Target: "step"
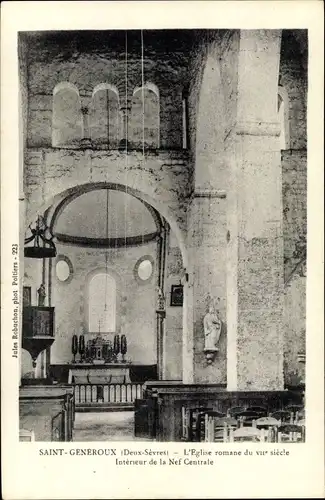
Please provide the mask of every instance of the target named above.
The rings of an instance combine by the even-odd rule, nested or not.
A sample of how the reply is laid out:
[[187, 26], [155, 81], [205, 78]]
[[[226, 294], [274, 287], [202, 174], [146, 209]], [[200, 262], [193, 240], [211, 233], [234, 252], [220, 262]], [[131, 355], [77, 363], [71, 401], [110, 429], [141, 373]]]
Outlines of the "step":
[[134, 411], [134, 403], [80, 403], [75, 405], [75, 412], [103, 412], [130, 411]]

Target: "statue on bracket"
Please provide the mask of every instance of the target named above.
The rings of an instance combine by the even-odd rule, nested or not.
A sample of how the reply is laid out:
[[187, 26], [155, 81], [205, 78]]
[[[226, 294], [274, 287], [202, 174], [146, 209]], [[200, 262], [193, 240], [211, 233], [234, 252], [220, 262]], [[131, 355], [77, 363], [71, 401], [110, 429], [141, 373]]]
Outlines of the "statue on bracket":
[[45, 285], [42, 283], [37, 291], [38, 295], [38, 306], [42, 307], [43, 306], [45, 305], [46, 292], [45, 291]]
[[219, 317], [218, 312], [215, 305], [215, 301], [211, 300], [209, 304], [207, 313], [204, 317], [203, 321], [205, 340], [205, 345], [204, 350], [208, 363], [211, 364], [216, 354], [219, 350], [218, 345], [221, 333], [222, 323]]

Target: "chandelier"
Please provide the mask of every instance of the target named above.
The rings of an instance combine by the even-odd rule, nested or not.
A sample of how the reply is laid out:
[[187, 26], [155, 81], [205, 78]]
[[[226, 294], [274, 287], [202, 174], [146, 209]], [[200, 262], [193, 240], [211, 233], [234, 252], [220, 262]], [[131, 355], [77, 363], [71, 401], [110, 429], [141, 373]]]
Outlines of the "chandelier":
[[44, 217], [38, 216], [35, 227], [29, 226], [29, 230], [32, 235], [25, 238], [24, 256], [30, 258], [36, 258], [40, 259], [45, 258], [51, 258], [56, 256], [56, 249], [55, 245], [53, 241], [53, 235], [51, 231], [46, 224]]

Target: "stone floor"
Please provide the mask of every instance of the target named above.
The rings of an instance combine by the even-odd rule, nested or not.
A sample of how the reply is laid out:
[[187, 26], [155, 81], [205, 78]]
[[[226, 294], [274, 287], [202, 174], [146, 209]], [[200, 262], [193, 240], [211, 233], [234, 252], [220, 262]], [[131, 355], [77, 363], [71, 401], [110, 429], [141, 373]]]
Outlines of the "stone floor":
[[136, 438], [134, 435], [134, 411], [120, 411], [118, 412], [106, 412], [96, 413], [94, 412], [76, 413], [74, 431], [74, 442], [103, 441], [146, 441], [146, 439], [140, 438]]

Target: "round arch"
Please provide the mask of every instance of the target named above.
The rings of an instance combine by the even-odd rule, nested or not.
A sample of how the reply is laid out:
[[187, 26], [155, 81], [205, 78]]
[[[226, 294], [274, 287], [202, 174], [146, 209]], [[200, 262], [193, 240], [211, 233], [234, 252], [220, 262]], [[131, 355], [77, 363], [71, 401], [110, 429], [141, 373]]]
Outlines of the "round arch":
[[[132, 122], [136, 119], [136, 115], [133, 115], [133, 106], [135, 103], [135, 99], [139, 99], [138, 98], [139, 93], [144, 99], [146, 102], [146, 98], [143, 92], [148, 91], [153, 93], [155, 97], [155, 108], [156, 113], [153, 115], [156, 119], [157, 130], [157, 134], [155, 147], [160, 148], [160, 98], [159, 91], [158, 87], [154, 84], [150, 82], [147, 82], [142, 85], [134, 88], [132, 96], [132, 103], [130, 123], [131, 123], [131, 138], [132, 136]], [[142, 105], [144, 106], [144, 102]]]
[[92, 94], [92, 99], [96, 93], [96, 92], [100, 91], [105, 90], [111, 91], [116, 94], [118, 101], [119, 99], [119, 93], [118, 88], [114, 85], [107, 83], [100, 83], [94, 87]]
[[62, 82], [60, 82], [54, 87], [53, 92], [53, 96], [57, 94], [59, 92], [63, 90], [68, 90], [75, 91], [79, 97], [79, 91], [77, 86], [70, 82], [66, 81]]
[[[52, 104], [52, 147], [75, 147], [83, 137], [84, 132], [84, 128], [81, 111], [81, 101], [78, 88], [73, 84], [69, 82], [60, 82], [55, 87], [53, 91]], [[66, 99], [67, 99], [68, 105], [67, 107]]]
[[181, 227], [179, 222], [169, 207], [147, 194], [135, 188], [121, 184], [105, 182], [90, 183], [80, 184], [69, 188], [55, 195], [48, 198], [46, 202], [37, 207], [30, 213], [26, 222], [26, 228], [30, 224], [34, 223], [39, 213], [42, 213], [46, 215], [47, 224], [51, 227], [53, 227], [52, 223], [53, 217], [59, 205], [64, 206], [64, 200], [68, 199], [72, 196], [78, 196], [89, 191], [99, 189], [120, 187], [123, 190], [137, 198], [153, 208], [159, 215], [165, 219], [174, 233], [178, 242], [181, 251], [184, 269], [188, 264], [188, 259], [186, 245], [186, 231]]
[[157, 97], [159, 103], [159, 90], [157, 86], [153, 83], [149, 82], [145, 82], [143, 86], [136, 86], [133, 92], [133, 97], [137, 92], [142, 90], [142, 88], [152, 91]]

